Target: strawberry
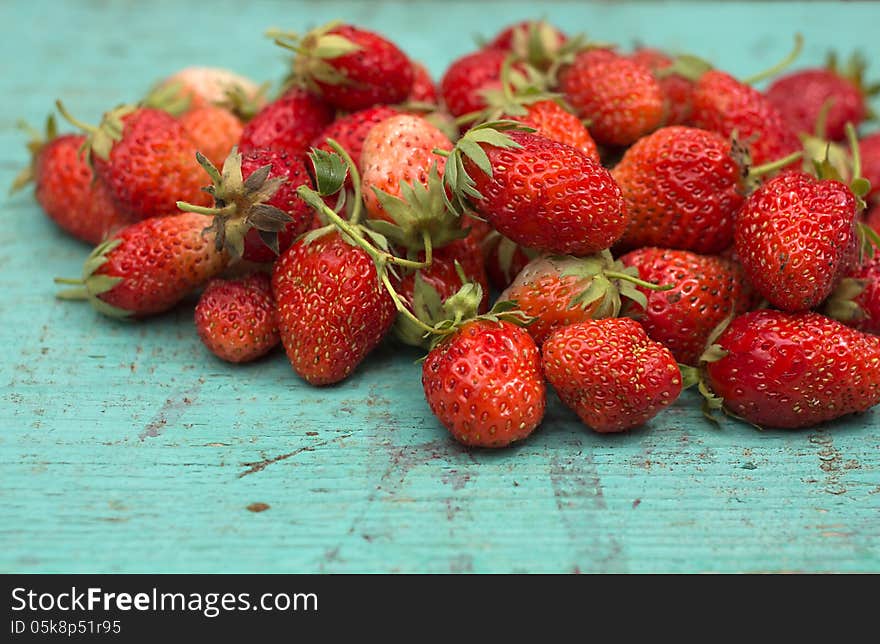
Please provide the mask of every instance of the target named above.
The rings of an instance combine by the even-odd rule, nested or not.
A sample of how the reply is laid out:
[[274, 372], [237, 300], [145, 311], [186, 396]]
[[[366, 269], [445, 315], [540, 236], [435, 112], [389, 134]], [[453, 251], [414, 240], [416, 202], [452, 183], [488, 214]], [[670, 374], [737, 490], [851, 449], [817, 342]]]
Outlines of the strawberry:
[[[688, 123], [692, 109], [692, 97], [694, 90], [694, 82], [678, 74], [671, 73], [667, 75], [661, 75], [657, 78], [664, 100], [666, 115], [664, 125], [684, 125]], [[629, 59], [648, 68], [657, 76], [657, 73], [673, 65], [674, 59], [659, 50], [647, 48], [640, 48], [629, 55]]]
[[638, 322], [626, 317], [585, 321], [558, 329], [547, 339], [542, 348], [544, 373], [548, 381], [556, 390], [563, 403], [572, 408], [587, 426], [599, 433], [623, 432], [647, 422], [677, 399], [682, 389], [682, 377], [674, 358], [667, 348], [649, 338]]
[[774, 105], [760, 92], [730, 75], [717, 70], [709, 70], [699, 76], [694, 91], [691, 124], [696, 127], [716, 132], [725, 137], [730, 137], [734, 132], [749, 146], [753, 162], [760, 165], [783, 157], [799, 150], [801, 146], [794, 130]]
[[874, 230], [878, 234], [880, 234], [880, 202], [876, 202], [866, 213], [865, 218], [865, 225]]
[[201, 172], [196, 161], [196, 148], [180, 123], [169, 114], [161, 110], [123, 105], [105, 114], [101, 124], [97, 127], [84, 124], [71, 117], [59, 100], [57, 107], [65, 118], [88, 133], [86, 145], [89, 160], [97, 177], [105, 183], [114, 202], [122, 215], [133, 220], [171, 214], [177, 211], [176, 202], [180, 199], [207, 206], [209, 198], [201, 189]]
[[296, 51], [293, 67], [293, 80], [304, 84], [311, 90], [319, 94], [330, 104], [339, 109], [350, 111], [362, 110], [377, 104], [391, 104], [403, 102], [410, 94], [413, 84], [413, 67], [407, 56], [394, 44], [376, 33], [346, 24], [331, 23], [307, 33], [301, 40], [287, 36], [275, 40], [277, 44]]
[[427, 68], [422, 64], [412, 60], [413, 82], [412, 87], [406, 101], [408, 103], [438, 104], [438, 93], [437, 88]]
[[312, 228], [314, 213], [298, 195], [296, 190], [301, 186], [311, 187], [312, 183], [305, 164], [305, 157], [273, 149], [256, 149], [242, 156], [234, 147], [223, 165], [222, 175], [208, 159], [199, 155], [200, 162], [213, 183], [204, 190], [214, 198], [214, 207], [208, 208], [178, 201], [178, 207], [184, 210], [214, 217], [211, 227], [218, 249], [226, 248], [233, 258], [262, 263], [274, 261], [282, 250], [286, 250], [298, 235]]
[[161, 93], [165, 102], [170, 98], [183, 107], [179, 110], [172, 108], [172, 113], [176, 112], [183, 113], [189, 110], [198, 110], [204, 107], [213, 106], [231, 107], [238, 95], [259, 105], [262, 100], [261, 89], [255, 82], [250, 79], [223, 68], [201, 67], [188, 67], [173, 74], [157, 84], [152, 94]]
[[12, 186], [12, 192], [17, 191], [32, 181], [35, 185], [34, 193], [37, 201], [49, 217], [63, 230], [78, 239], [94, 245], [100, 242], [109, 234], [128, 223], [128, 219], [121, 214], [113, 202], [106, 185], [102, 181], [94, 179], [93, 172], [80, 153], [85, 137], [78, 135], [58, 135], [54, 117], [50, 116], [47, 121], [45, 137], [35, 130], [30, 130], [32, 138], [28, 145], [32, 157], [31, 165], [17, 176]]
[[512, 283], [514, 279], [527, 264], [538, 255], [537, 251], [520, 246], [496, 231], [492, 231], [483, 241], [482, 246], [487, 275], [492, 285], [499, 290], [504, 290]]
[[880, 335], [880, 253], [875, 252], [874, 256], [847, 273], [846, 277], [837, 285], [834, 292], [825, 303], [824, 310], [825, 314], [863, 332]]
[[734, 215], [744, 200], [743, 164], [738, 160], [742, 153], [733, 149], [730, 142], [713, 132], [682, 126], [668, 126], [660, 129], [635, 143], [611, 172], [622, 192], [626, 210], [632, 222], [620, 241], [621, 248], [652, 246], [686, 249], [701, 253], [718, 253], [732, 244]]
[[856, 241], [857, 198], [847, 185], [835, 180], [821, 180], [802, 172], [790, 171], [770, 180], [749, 196], [737, 216], [734, 229], [735, 248], [750, 282], [774, 307], [793, 312], [807, 310], [818, 305], [827, 297], [846, 266]]
[[664, 98], [660, 87], [648, 68], [606, 49], [591, 49], [577, 54], [572, 63], [563, 67], [559, 74], [559, 89], [579, 117], [590, 119], [590, 132], [597, 142], [608, 145], [624, 146], [632, 143], [661, 125], [664, 118]]
[[410, 114], [400, 114], [385, 119], [373, 127], [366, 136], [361, 153], [362, 189], [365, 207], [371, 218], [390, 220], [375, 190], [395, 196], [401, 196], [401, 183], [427, 185], [429, 171], [435, 163], [441, 176], [445, 166], [445, 159], [434, 154], [433, 149], [451, 150], [453, 145], [445, 134], [422, 117]]
[[216, 166], [222, 166], [223, 162], [234, 146], [238, 145], [243, 129], [243, 124], [237, 116], [223, 108], [211, 105], [189, 110], [180, 117], [179, 121], [197, 149]]
[[228, 259], [225, 253], [217, 250], [212, 235], [204, 233], [211, 219], [196, 213], [182, 213], [163, 217], [149, 218], [127, 226], [94, 249], [84, 264], [82, 278], [78, 280], [56, 280], [57, 283], [75, 285], [76, 288], [57, 294], [64, 299], [87, 299], [100, 312], [108, 316], [142, 318], [169, 310], [192, 291], [220, 273], [226, 266]]
[[315, 138], [334, 120], [334, 110], [317, 96], [304, 90], [295, 88], [286, 92], [279, 98], [268, 104], [254, 116], [243, 129], [239, 145], [240, 150], [245, 153], [255, 149], [271, 148], [280, 150], [293, 155], [304, 154]]
[[468, 321], [442, 339], [429, 353], [423, 364], [422, 381], [426, 399], [432, 411], [457, 441], [469, 446], [486, 447], [505, 447], [530, 435], [542, 420], [546, 404], [546, 390], [541, 371], [540, 354], [533, 340], [526, 331], [509, 321], [477, 318]]
[[378, 281], [376, 266], [367, 252], [344, 241], [338, 232], [329, 232], [315, 239], [296, 241], [276, 262], [273, 269], [272, 284], [277, 303], [279, 329], [283, 346], [295, 371], [311, 385], [325, 385], [338, 382], [349, 376], [371, 350], [376, 347], [394, 322], [396, 311], [394, 301]]
[[590, 257], [582, 258], [563, 256], [540, 256], [529, 262], [519, 273], [510, 285], [498, 298], [502, 301], [511, 301], [516, 303], [518, 309], [534, 320], [528, 325], [527, 330], [539, 346], [558, 328], [595, 318], [617, 317], [621, 306], [621, 296], [634, 297], [644, 304], [645, 299], [629, 280], [634, 277], [635, 270], [626, 270], [624, 266], [614, 261], [608, 251]]
[[349, 155], [357, 167], [362, 170], [361, 158], [364, 142], [368, 134], [373, 127], [386, 119], [399, 114], [395, 108], [383, 105], [379, 105], [358, 111], [338, 118], [325, 128], [312, 142], [311, 147], [331, 152], [332, 148], [325, 142], [329, 138], [335, 140]]
[[880, 132], [876, 132], [862, 138], [859, 142], [859, 147], [861, 159], [861, 167], [862, 175], [870, 182], [871, 188], [870, 192], [866, 195], [866, 199], [872, 199], [880, 197]]
[[526, 247], [559, 254], [588, 255], [607, 248], [622, 235], [629, 222], [624, 212], [620, 190], [608, 171], [579, 150], [535, 134], [519, 131], [500, 132], [492, 127], [517, 127], [508, 121], [488, 124], [471, 129], [457, 144], [447, 165], [444, 178], [452, 193], [452, 205], [461, 213], [471, 208], [503, 235]]
[[261, 271], [242, 278], [229, 280], [215, 279], [210, 281], [203, 292], [195, 309], [195, 322], [198, 335], [207, 348], [220, 359], [235, 363], [252, 361], [266, 354], [280, 342], [276, 317], [276, 310], [269, 276]]
[[547, 69], [558, 57], [568, 39], [564, 33], [544, 20], [535, 21], [529, 20], [510, 25], [497, 34], [490, 42], [485, 45], [485, 49], [497, 49], [514, 55], [519, 59], [524, 60], [539, 69]]
[[506, 114], [505, 118], [518, 121], [535, 129], [536, 133], [555, 141], [569, 145], [579, 150], [596, 163], [601, 162], [596, 144], [584, 123], [553, 100], [542, 100], [529, 104], [524, 107], [526, 114], [520, 115]]
[[501, 70], [507, 55], [505, 51], [497, 49], [484, 49], [464, 56], [454, 61], [447, 69], [440, 82], [440, 92], [447, 108], [453, 116], [458, 117], [483, 110], [487, 105], [483, 91], [501, 88]]
[[868, 112], [867, 98], [880, 91], [880, 85], [865, 88], [862, 78], [866, 62], [856, 53], [844, 70], [839, 69], [835, 56], [831, 54], [827, 68], [815, 68], [799, 70], [782, 76], [773, 81], [765, 93], [768, 100], [777, 108], [794, 132], [814, 134], [823, 111], [828, 110], [824, 117], [824, 136], [833, 141], [843, 140], [845, 135], [845, 125], [848, 121], [856, 127], [864, 120]]
[[696, 366], [711, 334], [716, 327], [729, 317], [743, 313], [750, 308], [752, 293], [741, 267], [732, 261], [718, 257], [701, 255], [687, 251], [656, 248], [642, 248], [620, 257], [620, 262], [627, 267], [635, 267], [641, 279], [653, 283], [674, 285], [673, 289], [662, 292], [639, 288], [647, 298], [646, 306], [632, 300], [624, 306], [624, 313], [641, 324], [650, 338], [665, 345], [679, 363]]
[[710, 399], [710, 406], [717, 408], [722, 404], [726, 410], [757, 426], [793, 429], [812, 426], [852, 413], [865, 411], [880, 401], [880, 337], [865, 334], [814, 312], [789, 313], [770, 310], [759, 310], [742, 315], [734, 320], [705, 355], [705, 381], [716, 397]]

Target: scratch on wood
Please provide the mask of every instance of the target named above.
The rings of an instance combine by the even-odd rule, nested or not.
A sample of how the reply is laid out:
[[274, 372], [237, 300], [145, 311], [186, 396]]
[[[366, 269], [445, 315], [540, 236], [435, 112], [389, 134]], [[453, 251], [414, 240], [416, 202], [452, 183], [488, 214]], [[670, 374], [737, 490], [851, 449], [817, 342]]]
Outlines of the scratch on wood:
[[858, 462], [849, 461], [844, 465], [843, 458], [840, 452], [834, 445], [832, 436], [823, 430], [818, 430], [809, 436], [809, 441], [819, 447], [818, 457], [820, 462], [820, 469], [825, 472], [824, 491], [829, 494], [836, 495], [841, 495], [847, 492], [847, 488], [840, 480], [844, 469], [855, 469], [859, 467]]
[[173, 423], [179, 420], [184, 414], [186, 410], [197, 396], [202, 387], [202, 382], [197, 382], [196, 384], [180, 393], [177, 397], [167, 399], [160, 409], [152, 419], [142, 430], [137, 437], [143, 442], [147, 437], [152, 438], [160, 436], [163, 432], [168, 423]]
[[246, 462], [241, 465], [250, 468], [239, 474], [238, 478], [242, 478], [248, 475], [260, 472], [270, 465], [292, 457], [305, 452], [313, 451], [317, 448], [349, 437], [353, 434], [346, 434], [330, 440], [322, 441], [309, 446], [305, 446], [288, 453], [254, 462]]

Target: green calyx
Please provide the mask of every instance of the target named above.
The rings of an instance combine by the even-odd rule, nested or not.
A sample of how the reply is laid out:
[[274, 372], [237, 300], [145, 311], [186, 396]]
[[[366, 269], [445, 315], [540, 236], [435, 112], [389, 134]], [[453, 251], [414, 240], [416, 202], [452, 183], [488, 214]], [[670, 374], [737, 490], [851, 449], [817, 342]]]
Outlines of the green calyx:
[[273, 31], [268, 34], [278, 46], [295, 52], [291, 73], [286, 80], [286, 86], [302, 83], [314, 91], [319, 91], [316, 82], [332, 85], [351, 85], [351, 80], [328, 61], [360, 51], [361, 47], [343, 36], [330, 32], [341, 24], [339, 21], [333, 21], [311, 31], [301, 38], [294, 33]]
[[493, 229], [485, 238], [482, 243], [483, 247], [485, 253], [493, 244], [497, 244], [495, 251], [497, 255], [497, 263], [506, 281], [509, 282], [515, 278], [513, 271], [513, 260], [518, 248], [530, 260], [535, 258], [540, 254], [536, 250], [518, 245], [517, 243], [502, 235]]
[[70, 285], [76, 287], [58, 292], [56, 298], [68, 300], [88, 300], [95, 309], [101, 313], [110, 317], [123, 319], [131, 316], [131, 312], [109, 304], [98, 296], [111, 290], [123, 281], [123, 277], [116, 277], [97, 273], [98, 269], [107, 262], [107, 255], [115, 249], [123, 242], [119, 239], [110, 239], [98, 245], [90, 254], [83, 265], [82, 277], [78, 279], [55, 278], [55, 284]]
[[705, 60], [695, 56], [685, 54], [677, 57], [673, 60], [672, 64], [655, 72], [654, 74], [656, 78], [661, 79], [675, 75], [680, 76], [693, 82], [697, 82], [705, 73], [713, 69], [713, 65]]
[[91, 166], [95, 155], [105, 161], [109, 159], [110, 153], [114, 144], [123, 138], [124, 128], [123, 118], [139, 109], [136, 105], [121, 105], [104, 114], [101, 123], [97, 126], [90, 125], [78, 120], [69, 113], [61, 101], [57, 99], [56, 106], [60, 114], [69, 122], [86, 133], [86, 139], [81, 150], [85, 152], [87, 160]]
[[531, 21], [526, 25], [514, 29], [511, 39], [511, 49], [514, 55], [539, 69], [547, 69], [557, 61], [583, 45], [584, 36], [580, 34], [565, 42], [561, 42], [561, 35], [557, 29], [544, 20]]
[[[826, 67], [832, 72], [850, 81], [855, 86], [865, 99], [872, 98], [880, 94], [880, 82], [868, 83], [865, 79], [865, 71], [868, 65], [868, 61], [862, 53], [857, 51], [852, 54], [845, 64], [841, 65], [835, 52], [830, 51], [826, 59]], [[876, 119], [876, 114], [867, 104], [866, 100], [867, 116], [869, 120]]]
[[215, 245], [218, 250], [226, 249], [234, 259], [240, 259], [243, 253], [245, 236], [252, 229], [256, 229], [264, 243], [277, 254], [279, 253], [278, 233], [282, 231], [291, 218], [285, 211], [266, 203], [286, 180], [282, 177], [269, 178], [271, 163], [252, 172], [247, 179], [243, 179], [241, 165], [242, 158], [236, 146], [232, 150], [224, 162], [222, 173], [205, 157], [197, 151], [196, 159], [212, 180], [212, 184], [202, 189], [213, 197], [215, 206], [208, 208], [180, 201], [176, 205], [182, 211], [196, 213], [213, 217], [212, 224], [205, 229], [205, 233], [211, 232], [215, 233]]
[[267, 96], [272, 84], [267, 81], [259, 86], [255, 93], [248, 93], [239, 83], [233, 83], [224, 88], [224, 98], [216, 104], [228, 110], [238, 117], [243, 123], [247, 123], [260, 111], [267, 101]]
[[833, 293], [826, 301], [823, 307], [823, 313], [828, 317], [844, 322], [851, 322], [866, 318], [866, 311], [854, 300], [863, 293], [868, 283], [865, 279], [843, 278], [840, 282]]
[[142, 107], [162, 110], [176, 117], [180, 116], [190, 108], [191, 102], [191, 98], [183, 90], [183, 84], [177, 80], [172, 82], [161, 82], [153, 87], [139, 104]]
[[476, 188], [475, 182], [465, 169], [464, 160], [466, 158], [476, 165], [479, 170], [489, 177], [493, 177], [493, 169], [489, 158], [480, 144], [507, 149], [518, 149], [523, 147], [505, 134], [506, 131], [514, 131], [535, 132], [534, 128], [527, 127], [516, 121], [502, 120], [485, 123], [470, 129], [455, 145], [448, 158], [444, 173], [443, 181], [451, 193], [451, 198], [443, 191], [448, 207], [459, 215], [471, 210], [470, 201], [482, 199], [482, 195]]
[[30, 157], [30, 164], [15, 176], [8, 193], [13, 194], [35, 180], [35, 173], [37, 158], [45, 146], [58, 137], [57, 123], [53, 113], [47, 117], [43, 133], [22, 120], [17, 122], [16, 127], [25, 133], [29, 138], [26, 144]]
[[401, 182], [401, 197], [397, 197], [374, 187], [373, 191], [385, 211], [394, 220], [394, 224], [383, 220], [372, 220], [369, 225], [397, 245], [412, 253], [423, 251], [427, 254], [431, 248], [439, 248], [455, 240], [466, 236], [468, 231], [460, 226], [459, 215], [448, 208], [443, 181], [436, 163], [430, 167], [427, 186], [417, 182], [413, 184]]

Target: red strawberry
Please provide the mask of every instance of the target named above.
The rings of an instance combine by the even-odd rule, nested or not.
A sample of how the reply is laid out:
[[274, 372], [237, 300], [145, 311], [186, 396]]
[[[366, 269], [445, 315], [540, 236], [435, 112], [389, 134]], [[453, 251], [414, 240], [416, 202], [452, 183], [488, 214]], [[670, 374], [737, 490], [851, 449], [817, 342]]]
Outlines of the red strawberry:
[[238, 117], [226, 109], [215, 106], [206, 106], [201, 108], [189, 110], [179, 118], [180, 123], [198, 150], [216, 166], [222, 166], [223, 162], [232, 149], [240, 140], [244, 126]]
[[504, 290], [512, 283], [514, 279], [529, 262], [537, 256], [537, 252], [530, 249], [524, 248], [494, 230], [482, 241], [483, 252], [487, 275], [492, 285], [499, 290]]
[[574, 115], [567, 111], [556, 102], [552, 100], [541, 100], [525, 106], [526, 114], [521, 116], [513, 115], [504, 117], [519, 121], [530, 127], [535, 128], [538, 134], [555, 141], [569, 145], [579, 150], [592, 160], [599, 164], [600, 159], [596, 144], [586, 126]]
[[89, 157], [97, 177], [105, 183], [121, 214], [134, 220], [177, 213], [176, 202], [182, 199], [198, 205], [208, 205], [210, 198], [201, 190], [202, 174], [196, 159], [196, 148], [180, 123], [168, 113], [157, 109], [128, 106], [122, 106], [106, 113], [100, 126], [96, 127], [85, 125], [72, 118], [58, 101], [58, 108], [67, 119], [88, 132], [87, 143]]
[[454, 205], [461, 212], [471, 208], [503, 235], [526, 247], [559, 254], [588, 255], [604, 249], [616, 241], [627, 227], [629, 220], [624, 213], [620, 190], [608, 171], [576, 149], [538, 135], [517, 131], [504, 134], [491, 128], [491, 123], [470, 130], [457, 144], [444, 177], [452, 192]]
[[252, 80], [226, 69], [206, 67], [188, 67], [173, 74], [157, 84], [156, 90], [165, 94], [171, 89], [172, 97], [183, 104], [184, 109], [179, 111], [196, 110], [210, 106], [230, 106], [234, 101], [234, 96], [238, 95], [257, 104], [262, 100], [260, 87]]
[[735, 132], [749, 146], [753, 162], [759, 165], [779, 159], [799, 150], [801, 146], [794, 130], [770, 101], [754, 88], [721, 71], [711, 69], [700, 76], [694, 91], [691, 124], [696, 127], [716, 132], [727, 138]]
[[394, 301], [379, 282], [374, 261], [365, 251], [344, 241], [338, 232], [330, 232], [311, 241], [300, 240], [290, 247], [274, 265], [272, 283], [278, 309], [278, 321], [281, 339], [294, 370], [309, 383], [315, 385], [331, 384], [345, 379], [381, 340], [394, 322], [396, 311]]
[[737, 215], [734, 232], [736, 251], [751, 283], [772, 305], [787, 311], [802, 311], [815, 307], [827, 297], [846, 266], [855, 247], [857, 200], [849, 187], [839, 181], [821, 180], [802, 172], [787, 172], [767, 182], [749, 197]]
[[273, 148], [293, 155], [304, 154], [315, 138], [334, 120], [334, 110], [318, 97], [301, 89], [294, 88], [288, 91], [279, 98], [265, 106], [244, 128], [239, 144], [242, 153], [257, 149]]
[[482, 110], [488, 105], [482, 92], [492, 89], [501, 89], [501, 72], [507, 53], [498, 49], [484, 49], [464, 56], [453, 62], [446, 71], [440, 83], [440, 91], [447, 108], [452, 115], [457, 117]]
[[491, 41], [484, 47], [488, 49], [496, 49], [513, 54], [518, 58], [540, 69], [545, 69], [553, 63], [568, 40], [567, 36], [563, 32], [543, 20], [535, 21], [530, 20], [517, 23], [504, 29]]
[[204, 156], [199, 159], [213, 183], [204, 190], [214, 198], [214, 208], [205, 208], [182, 202], [177, 203], [181, 209], [215, 217], [210, 229], [216, 233], [217, 248], [226, 248], [235, 259], [243, 259], [254, 262], [272, 262], [291, 245], [297, 236], [313, 227], [314, 213], [298, 195], [296, 190], [301, 186], [311, 187], [312, 183], [305, 165], [305, 157], [273, 149], [256, 149], [242, 156], [234, 147], [223, 165], [222, 175]]
[[548, 338], [542, 348], [544, 374], [563, 402], [575, 411], [587, 426], [600, 433], [622, 432], [647, 422], [677, 399], [682, 389], [682, 377], [674, 358], [664, 346], [650, 339], [638, 322], [626, 317], [586, 321], [561, 328]]
[[[880, 337], [864, 334], [817, 313], [807, 312], [793, 314], [761, 309], [736, 318], [717, 340], [717, 344], [706, 357], [706, 381], [715, 395], [721, 397], [725, 408], [749, 422], [764, 427], [789, 428], [809, 427], [852, 413], [865, 411], [880, 401]], [[721, 406], [716, 398], [714, 406]]]
[[465, 323], [433, 348], [423, 363], [422, 381], [426, 399], [433, 413], [458, 441], [468, 446], [489, 447], [503, 447], [529, 436], [543, 419], [546, 402], [546, 389], [541, 372], [540, 355], [534, 342], [526, 331], [511, 322], [475, 319]]
[[391, 104], [403, 102], [409, 96], [413, 83], [412, 64], [404, 53], [394, 44], [376, 33], [349, 25], [331, 23], [310, 32], [300, 41], [282, 37], [277, 43], [298, 52], [293, 64], [293, 75], [296, 81], [302, 82], [336, 108], [351, 111], [361, 110], [377, 104]]
[[734, 215], [744, 200], [743, 169], [730, 142], [714, 132], [680, 126], [663, 127], [640, 140], [627, 151], [612, 173], [622, 192], [627, 212], [632, 221], [619, 244], [626, 248], [656, 246], [685, 249], [701, 253], [718, 253], [732, 244]]
[[570, 65], [564, 66], [559, 75], [559, 87], [565, 98], [580, 117], [590, 119], [590, 132], [598, 143], [621, 146], [629, 145], [662, 124], [664, 116], [664, 99], [660, 87], [648, 68], [606, 49], [593, 49], [579, 53]]
[[880, 254], [875, 251], [875, 255], [853, 270], [849, 271], [826, 302], [824, 309], [825, 314], [863, 332], [880, 335]]
[[880, 86], [871, 89], [863, 86], [862, 76], [866, 65], [859, 55], [855, 55], [845, 70], [838, 69], [835, 56], [831, 55], [828, 67], [799, 70], [777, 78], [766, 90], [766, 97], [779, 111], [794, 131], [811, 134], [815, 132], [823, 109], [827, 109], [824, 122], [824, 136], [833, 141], [844, 140], [846, 122], [857, 126], [864, 120], [868, 111], [867, 98], [880, 90]]
[[149, 218], [128, 226], [95, 248], [84, 264], [82, 280], [55, 280], [59, 283], [79, 285], [74, 289], [59, 293], [59, 297], [67, 299], [88, 299], [99, 312], [109, 316], [139, 318], [163, 312], [171, 308], [192, 291], [220, 273], [226, 266], [228, 259], [225, 253], [217, 250], [212, 235], [203, 234], [211, 219], [191, 212], [164, 217]]
[[27, 144], [32, 156], [31, 165], [16, 177], [12, 187], [14, 192], [33, 180], [35, 186], [35, 198], [46, 213], [59, 227], [74, 237], [91, 244], [97, 244], [112, 232], [128, 223], [128, 219], [122, 215], [116, 207], [104, 183], [94, 179], [92, 171], [80, 153], [85, 137], [77, 135], [57, 135], [54, 117], [48, 117], [45, 136], [31, 130], [32, 140]]
[[640, 279], [659, 284], [672, 284], [675, 288], [663, 292], [640, 289], [647, 298], [647, 307], [630, 300], [624, 307], [625, 314], [641, 323], [650, 338], [667, 346], [679, 363], [696, 366], [713, 330], [731, 315], [737, 315], [749, 310], [752, 294], [741, 267], [732, 261], [713, 256], [699, 255], [688, 251], [653, 248], [644, 248], [628, 253], [619, 259], [624, 265], [637, 268]]
[[[658, 78], [658, 83], [664, 98], [666, 112], [665, 125], [683, 125], [688, 123], [692, 109], [692, 98], [694, 90], [694, 82], [678, 74], [672, 73]], [[629, 56], [631, 60], [646, 67], [656, 74], [656, 73], [669, 67], [673, 64], [674, 60], [661, 51], [648, 48], [639, 48]]]
[[433, 153], [433, 149], [451, 150], [453, 146], [445, 134], [422, 117], [410, 114], [400, 114], [385, 119], [371, 129], [364, 141], [361, 156], [363, 200], [367, 211], [372, 218], [391, 220], [374, 190], [379, 190], [394, 196], [401, 196], [401, 183], [427, 185], [429, 172], [432, 165], [437, 164], [438, 173], [442, 175], [445, 165], [445, 159]]
[[589, 257], [581, 258], [560, 256], [538, 257], [529, 262], [519, 273], [507, 289], [501, 293], [498, 300], [515, 302], [518, 309], [534, 320], [528, 325], [527, 330], [539, 346], [558, 328], [591, 319], [618, 316], [621, 304], [621, 296], [634, 296], [643, 302], [645, 297], [639, 295], [632, 284], [621, 278], [631, 277], [635, 270], [625, 271], [624, 266], [614, 262], [609, 251]]
[[326, 139], [331, 138], [337, 142], [349, 155], [358, 168], [362, 170], [361, 158], [364, 141], [372, 128], [384, 120], [400, 113], [395, 108], [383, 105], [379, 105], [346, 115], [338, 118], [323, 130], [312, 142], [312, 147], [331, 152], [332, 148], [326, 143]]
[[859, 147], [861, 159], [861, 174], [871, 183], [871, 189], [865, 199], [871, 199], [880, 196], [880, 132], [876, 132], [863, 138], [859, 142]]
[[412, 62], [413, 78], [413, 84], [406, 102], [437, 104], [438, 100], [438, 95], [437, 88], [428, 70], [423, 64], [414, 61]]
[[266, 354], [280, 342], [277, 324], [275, 303], [272, 295], [270, 278], [266, 273], [257, 272], [243, 278], [230, 280], [215, 279], [208, 283], [195, 309], [195, 322], [198, 335], [207, 348], [219, 358], [234, 363], [252, 361]]

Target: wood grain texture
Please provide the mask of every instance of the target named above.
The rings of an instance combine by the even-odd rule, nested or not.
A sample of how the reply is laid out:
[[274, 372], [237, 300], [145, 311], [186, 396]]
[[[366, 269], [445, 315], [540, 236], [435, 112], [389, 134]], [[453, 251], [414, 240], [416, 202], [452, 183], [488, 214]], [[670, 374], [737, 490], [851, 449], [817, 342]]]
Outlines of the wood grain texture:
[[[0, 572], [130, 572], [501, 572], [880, 571], [880, 416], [873, 412], [803, 432], [761, 432], [731, 422], [716, 430], [701, 421], [696, 397], [689, 395], [646, 427], [627, 436], [601, 437], [588, 432], [554, 399], [541, 429], [521, 446], [504, 452], [466, 451], [451, 441], [423, 403], [416, 353], [386, 344], [344, 385], [312, 389], [295, 377], [281, 353], [247, 367], [229, 367], [208, 355], [193, 332], [191, 302], [150, 323], [119, 323], [99, 317], [88, 307], [54, 300], [54, 275], [77, 275], [88, 248], [66, 238], [44, 218], [28, 193], [4, 200], [0, 233], [0, 405]], [[540, 13], [572, 31], [582, 27], [596, 38], [629, 43], [635, 40], [703, 55], [735, 73], [748, 75], [785, 55], [795, 29], [807, 36], [804, 63], [820, 62], [828, 44], [858, 47], [880, 62], [876, 29], [880, 4], [745, 5], [581, 3], [497, 3], [307, 2], [63, 2], [26, 0], [0, 3], [0, 20], [7, 28], [0, 49], [5, 69], [0, 79], [0, 185], [7, 185], [27, 159], [16, 119], [39, 123], [59, 95], [76, 115], [95, 120], [106, 107], [135, 98], [155, 79], [189, 64], [223, 65], [260, 79], [277, 79], [284, 71], [284, 58], [260, 33], [269, 26], [303, 29], [336, 16], [387, 32], [438, 76], [449, 61], [471, 48], [470, 33], [491, 34], [507, 22]]]

